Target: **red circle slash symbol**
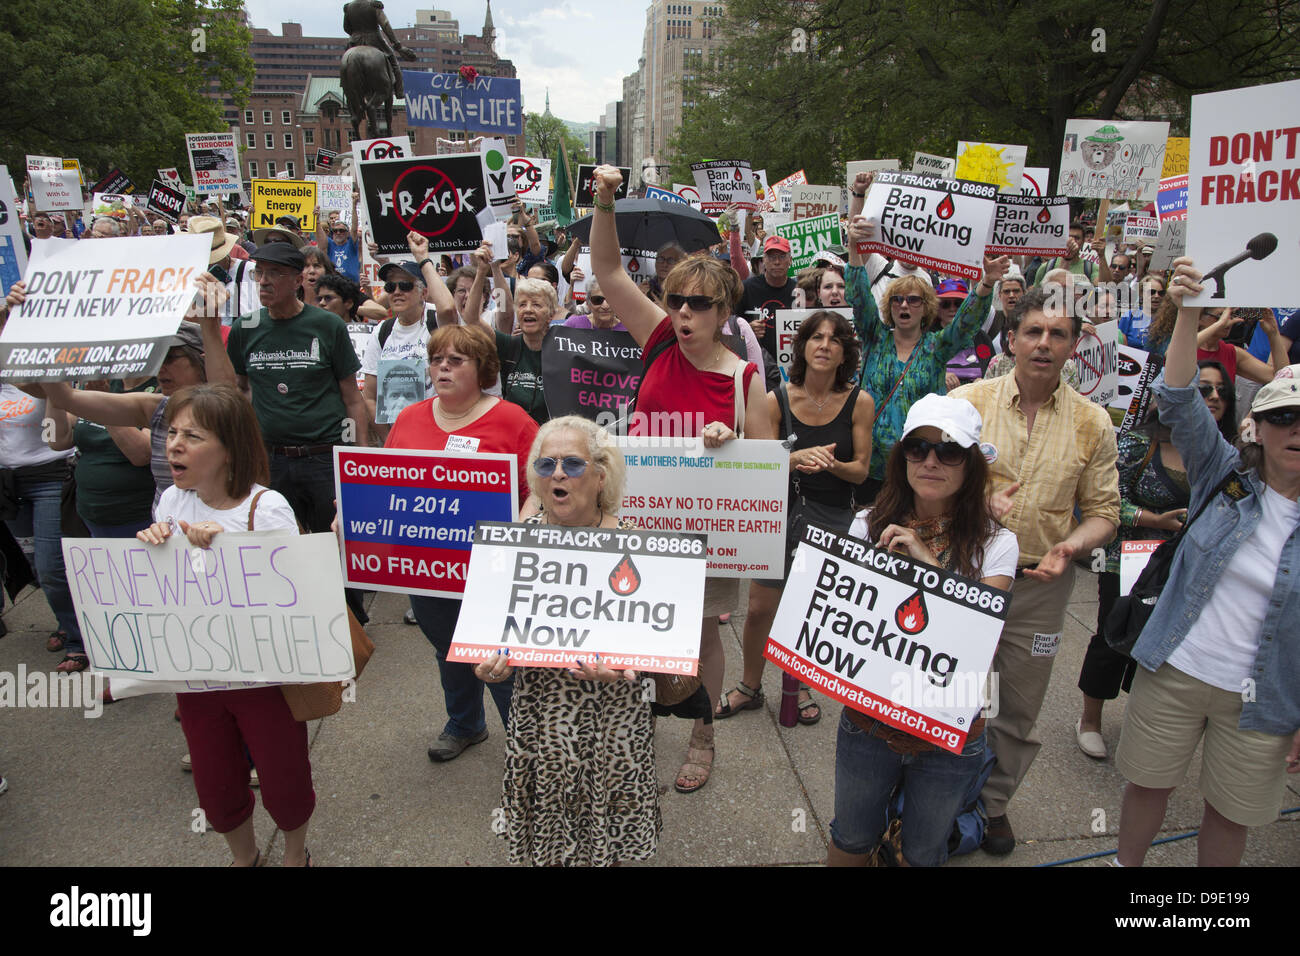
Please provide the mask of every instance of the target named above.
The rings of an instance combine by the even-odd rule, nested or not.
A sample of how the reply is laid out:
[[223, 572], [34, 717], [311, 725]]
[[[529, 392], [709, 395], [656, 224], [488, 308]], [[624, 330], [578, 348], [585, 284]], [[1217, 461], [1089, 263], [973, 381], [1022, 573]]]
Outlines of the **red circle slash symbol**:
[[[446, 174], [441, 170], [431, 166], [415, 166], [404, 170], [395, 180], [392, 191], [392, 200], [394, 213], [403, 226], [421, 235], [431, 238], [443, 234], [453, 227], [461, 211], [460, 198], [455, 186]], [[423, 199], [409, 219], [403, 217], [399, 197], [402, 185], [411, 175], [419, 172], [432, 173], [434, 178], [431, 186], [427, 186], [423, 191]], [[423, 228], [416, 225], [427, 207], [439, 193], [449, 189], [456, 205], [449, 215], [435, 207], [435, 214], [447, 215], [447, 221], [438, 228], [433, 229]], [[419, 191], [412, 190], [414, 194], [419, 195]]]

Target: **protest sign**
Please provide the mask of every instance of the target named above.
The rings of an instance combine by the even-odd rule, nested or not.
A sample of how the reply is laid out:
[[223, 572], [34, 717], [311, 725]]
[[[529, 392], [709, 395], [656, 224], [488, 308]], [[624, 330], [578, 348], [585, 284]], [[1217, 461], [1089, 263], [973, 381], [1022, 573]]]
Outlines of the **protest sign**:
[[853, 182], [859, 172], [899, 171], [900, 167], [898, 159], [884, 159], [882, 160], [869, 160], [851, 161], [846, 164], [846, 187], [851, 190]]
[[999, 194], [994, 218], [989, 233], [985, 254], [991, 257], [1005, 255], [1059, 256], [1065, 253], [1069, 236], [1070, 210], [1068, 198], [1027, 196], [1022, 194]]
[[92, 197], [91, 212], [95, 218], [112, 218], [124, 223], [129, 217], [128, 211], [133, 205], [132, 197], [122, 194], [95, 193]]
[[334, 447], [336, 496], [343, 539], [344, 576], [348, 585], [378, 590], [430, 596], [459, 597], [463, 591], [475, 524], [479, 521], [513, 521], [517, 518], [518, 474], [515, 455], [477, 453], [477, 439], [452, 439], [475, 444], [462, 450], [428, 451]]
[[[716, 449], [705, 448], [699, 439], [630, 437], [616, 439], [625, 454], [627, 479], [621, 515], [633, 518], [646, 530], [704, 532], [708, 535], [709, 577], [780, 577], [784, 569], [784, 541], [787, 505], [789, 453], [776, 442], [739, 439], [731, 441]], [[651, 430], [662, 432], [655, 422], [650, 419]]]
[[334, 150], [327, 149], [323, 147], [318, 147], [315, 162], [316, 167], [327, 172], [331, 172], [335, 169], [338, 152]]
[[1182, 174], [1161, 180], [1156, 201], [1158, 221], [1162, 224], [1168, 221], [1185, 221], [1187, 217], [1188, 187], [1188, 175]]
[[787, 239], [791, 246], [791, 264], [787, 273], [792, 277], [811, 264], [818, 252], [843, 243], [838, 211], [813, 218], [800, 220], [775, 226], [775, 234]]
[[715, 160], [691, 165], [696, 187], [701, 198], [701, 210], [707, 213], [723, 212], [732, 203], [753, 211], [758, 206], [750, 164], [746, 161], [732, 160]]
[[788, 190], [793, 186], [807, 184], [807, 179], [805, 170], [801, 169], [783, 178], [772, 185], [773, 191]]
[[860, 712], [955, 754], [962, 752], [967, 734], [984, 704], [984, 686], [1008, 611], [1011, 594], [892, 552], [881, 551], [864, 542], [810, 523], [798, 548], [763, 654], [781, 669]]
[[62, 168], [66, 170], [72, 170], [76, 172], [78, 186], [83, 187], [85, 183], [84, 177], [79, 160], [75, 158], [62, 158]]
[[687, 206], [691, 205], [690, 201], [683, 196], [670, 190], [655, 186], [645, 186], [645, 198], [658, 200]]
[[0, 337], [0, 378], [14, 381], [93, 380], [151, 376], [158, 371], [168, 350], [168, 342], [193, 301], [198, 276], [206, 271], [211, 247], [210, 236], [181, 234], [168, 236], [128, 237], [111, 242], [84, 242], [50, 239], [34, 243], [25, 277], [27, 300], [13, 309]]
[[993, 184], [1004, 194], [1019, 194], [1021, 190], [1021, 181], [1027, 158], [1027, 146], [981, 142], [959, 141], [956, 160], [955, 178]]
[[1159, 236], [1159, 220], [1157, 216], [1136, 212], [1130, 212], [1124, 223], [1123, 235], [1126, 242], [1131, 241], [1144, 245], [1152, 242]]
[[241, 184], [237, 146], [234, 132], [199, 134], [192, 133], [186, 134], [186, 145], [188, 150], [194, 191], [199, 195], [222, 194], [241, 191]]
[[389, 359], [382, 358], [377, 362], [376, 383], [376, 405], [375, 422], [382, 424], [392, 424], [407, 406], [424, 400], [429, 397], [428, 362], [417, 355], [405, 358]]
[[1168, 122], [1132, 122], [1090, 119], [1071, 119], [1066, 122], [1057, 194], [1071, 197], [1150, 201], [1154, 200], [1162, 173], [1168, 129]]
[[[404, 158], [410, 155], [410, 141], [405, 137], [393, 137], [353, 141], [349, 173], [360, 188], [359, 164], [364, 160]], [[360, 242], [361, 261], [360, 282], [363, 288], [369, 288], [373, 295], [380, 285], [378, 274], [380, 263], [369, 254], [369, 244], [374, 238], [365, 205], [363, 201], [358, 207], [361, 233]]]
[[35, 209], [41, 211], [79, 210], [82, 206], [82, 196], [77, 169], [64, 169], [62, 160], [57, 157], [27, 156], [27, 168]]
[[1202, 294], [1184, 299], [1184, 304], [1202, 307], [1212, 305], [1269, 307], [1295, 303], [1294, 279], [1300, 272], [1300, 217], [1297, 213], [1300, 182], [1300, 80], [1192, 96], [1186, 253], [1205, 274]]
[[673, 184], [673, 191], [686, 200], [691, 207], [696, 209], [700, 209], [700, 193], [694, 185], [678, 184]]
[[117, 168], [115, 168], [92, 186], [92, 193], [130, 194], [135, 192], [135, 187], [132, 181]]
[[1043, 197], [1048, 195], [1048, 189], [1050, 170], [1044, 167], [1026, 167], [1023, 173], [1021, 183], [1021, 194]]
[[935, 155], [921, 152], [915, 152], [911, 172], [946, 178], [954, 178], [956, 163], [955, 158]]
[[1166, 142], [1166, 150], [1161, 175], [1162, 179], [1180, 175], [1186, 175], [1189, 167], [1190, 143], [1190, 137], [1169, 137]]
[[523, 136], [523, 114], [520, 80], [516, 78], [479, 75], [469, 82], [458, 73], [433, 73], [403, 69], [407, 125], [490, 134]]
[[[547, 408], [552, 418], [574, 413], [595, 421], [602, 411], [621, 417], [624, 409], [636, 394], [643, 371], [643, 352], [630, 333], [622, 330], [580, 329], [556, 326], [549, 329], [543, 342], [541, 363], [544, 392]], [[611, 420], [608, 414], [601, 418], [602, 422]]]
[[767, 180], [767, 170], [753, 170], [754, 185], [758, 211], [770, 211], [774, 209], [774, 201], [775, 195]]
[[797, 184], [790, 187], [792, 220], [799, 220], [834, 214], [838, 217], [840, 209], [840, 189], [836, 186], [824, 186]]
[[515, 191], [519, 199], [526, 203], [543, 206], [549, 203], [551, 195], [551, 160], [518, 156], [509, 158]]
[[409, 252], [406, 235], [413, 230], [428, 238], [430, 253], [475, 251], [482, 240], [482, 227], [496, 220], [488, 208], [482, 153], [362, 161], [358, 167], [362, 192], [379, 256], [408, 256]]
[[67, 578], [92, 670], [113, 677], [169, 681], [247, 681], [277, 683], [339, 681], [356, 675], [334, 534], [299, 535], [288, 531], [216, 535], [209, 549], [192, 548], [179, 533], [157, 547], [144, 544], [133, 538], [66, 538], [61, 542]]
[[21, 223], [17, 210], [17, 203], [11, 178], [6, 166], [0, 165], [0, 295], [6, 295], [14, 283], [20, 280], [27, 267], [27, 256]]
[[158, 180], [154, 180], [147, 197], [146, 206], [147, 211], [161, 216], [173, 224], [177, 223], [180, 215], [184, 210], [186, 201], [184, 193], [171, 188]]
[[253, 179], [251, 185], [252, 210], [249, 224], [252, 229], [274, 227], [278, 219], [285, 216], [292, 216], [298, 219], [300, 229], [309, 236], [316, 228], [314, 211], [318, 204], [315, 181], [300, 180]]
[[1105, 230], [1106, 238], [1113, 241], [1119, 241], [1122, 235], [1124, 225], [1130, 212], [1127, 206], [1122, 205], [1118, 207], [1113, 207], [1108, 210], [1105, 221]]
[[657, 251], [653, 250], [626, 247], [619, 249], [624, 269], [635, 283], [647, 282], [654, 277], [656, 273]]
[[1107, 322], [1096, 326], [1094, 332], [1085, 332], [1079, 339], [1073, 356], [1078, 364], [1080, 383], [1077, 389], [1079, 394], [1104, 407], [1110, 404], [1117, 396], [1119, 387], [1118, 358], [1118, 323]]
[[184, 184], [177, 168], [157, 169], [158, 179], [166, 185], [179, 191], [184, 191]]
[[858, 244], [858, 253], [875, 252], [890, 258], [901, 259], [951, 275], [977, 279], [982, 275], [984, 247], [997, 206], [998, 187], [988, 184], [891, 171], [877, 172], [864, 206], [863, 215], [877, 222], [876, 238]]
[[340, 213], [339, 219], [351, 227], [353, 206], [353, 180], [347, 176], [308, 174], [306, 178], [316, 183], [317, 191], [317, 205], [323, 212], [336, 211]]
[[1183, 255], [1185, 251], [1186, 231], [1186, 220], [1171, 220], [1161, 224], [1158, 238], [1148, 267], [1149, 271], [1161, 272], [1172, 268], [1173, 260]]
[[[596, 165], [579, 164], [577, 174], [574, 204], [578, 206], [587, 207], [594, 205], [593, 178]], [[621, 183], [614, 195], [615, 200], [626, 198], [631, 177], [631, 169], [627, 167], [617, 167], [623, 178]]]
[[[479, 152], [482, 158], [485, 184], [488, 203], [497, 221], [502, 223], [511, 218], [517, 198], [514, 182], [513, 171], [503, 139], [483, 137]], [[484, 235], [485, 241], [490, 237]]]
[[777, 226], [790, 223], [792, 219], [791, 213], [788, 211], [784, 212], [766, 212], [761, 214], [764, 231], [769, 235], [774, 235]]
[[[850, 307], [823, 309], [779, 309], [775, 311], [777, 343], [777, 357], [783, 381], [789, 382], [789, 371], [794, 356], [793, 349], [794, 341], [800, 327], [805, 319], [819, 311], [829, 311], [838, 313], [853, 323], [853, 312]], [[788, 436], [778, 436], [783, 439]]]
[[704, 586], [705, 536], [640, 530], [573, 528], [552, 525], [508, 524], [484, 521], [477, 528], [460, 615], [447, 660], [475, 664], [508, 648], [513, 665], [570, 668], [576, 655], [588, 660], [598, 654], [601, 664], [615, 669], [686, 674], [697, 673]]
[[1108, 403], [1112, 419], [1121, 435], [1144, 422], [1153, 399], [1151, 389], [1163, 366], [1163, 357], [1122, 344], [1118, 348], [1117, 368], [1118, 386], [1115, 397]]
[[1159, 540], [1128, 540], [1121, 543], [1119, 595], [1124, 596], [1129, 595], [1139, 576], [1149, 562], [1151, 556], [1163, 542]]
[[[361, 362], [364, 354], [365, 347], [371, 336], [375, 333], [377, 326], [364, 322], [346, 322], [348, 334], [358, 361]], [[364, 385], [365, 375], [359, 368], [356, 374], [358, 390], [362, 389]]]

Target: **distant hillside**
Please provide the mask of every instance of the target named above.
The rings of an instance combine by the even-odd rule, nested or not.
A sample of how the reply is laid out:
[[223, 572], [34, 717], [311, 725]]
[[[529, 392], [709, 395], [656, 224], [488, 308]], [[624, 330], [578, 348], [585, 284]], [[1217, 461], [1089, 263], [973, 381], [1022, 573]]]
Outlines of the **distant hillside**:
[[598, 122], [576, 122], [565, 120], [561, 120], [571, 132], [585, 141], [589, 132], [600, 127]]

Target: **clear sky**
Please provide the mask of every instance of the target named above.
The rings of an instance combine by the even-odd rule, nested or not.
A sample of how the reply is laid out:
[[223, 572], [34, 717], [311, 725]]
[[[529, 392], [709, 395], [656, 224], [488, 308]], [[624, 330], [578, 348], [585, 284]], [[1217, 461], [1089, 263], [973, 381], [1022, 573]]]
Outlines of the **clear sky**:
[[[635, 71], [641, 50], [646, 4], [642, 2], [613, 4], [596, 0], [493, 0], [492, 7], [499, 55], [514, 62], [521, 83], [526, 111], [542, 112], [548, 86], [552, 113], [566, 120], [580, 122], [597, 121], [606, 104], [621, 98], [623, 76]], [[279, 34], [281, 22], [300, 22], [308, 36], [342, 36], [342, 3], [313, 0], [244, 0], [252, 25]], [[413, 25], [416, 9], [447, 9], [460, 23], [461, 33], [480, 34], [487, 5], [481, 0], [385, 0], [385, 10], [394, 28]]]

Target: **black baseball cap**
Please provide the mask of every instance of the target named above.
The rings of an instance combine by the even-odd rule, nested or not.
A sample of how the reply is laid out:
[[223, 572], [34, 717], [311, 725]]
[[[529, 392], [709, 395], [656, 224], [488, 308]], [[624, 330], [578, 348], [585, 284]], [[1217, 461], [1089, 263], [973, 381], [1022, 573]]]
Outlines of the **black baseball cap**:
[[285, 226], [295, 230], [300, 230], [300, 219], [291, 215], [284, 215], [276, 219], [276, 225]]
[[[420, 282], [424, 282], [420, 269], [413, 261], [407, 261], [387, 263], [379, 269], [378, 275], [381, 281], [387, 282], [392, 278], [396, 279], [408, 276]], [[406, 276], [393, 276], [394, 271], [400, 271]]]
[[175, 334], [166, 343], [168, 348], [181, 347], [192, 349], [202, 354], [204, 350], [200, 326], [196, 323], [188, 321], [182, 321]]
[[305, 267], [305, 257], [300, 250], [289, 244], [276, 242], [264, 245], [255, 249], [249, 257], [256, 261], [279, 264], [300, 270]]

